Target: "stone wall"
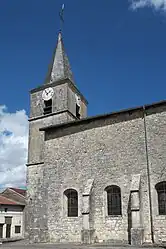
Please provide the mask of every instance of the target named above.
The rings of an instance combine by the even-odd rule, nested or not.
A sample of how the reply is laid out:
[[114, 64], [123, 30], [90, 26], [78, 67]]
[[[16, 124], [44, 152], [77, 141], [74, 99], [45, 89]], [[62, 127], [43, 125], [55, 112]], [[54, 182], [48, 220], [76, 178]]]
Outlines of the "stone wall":
[[[89, 179], [94, 179], [93, 186], [90, 196], [90, 205], [89, 224], [92, 234], [91, 242], [103, 242], [120, 241], [125, 243], [131, 240], [131, 229], [132, 225], [130, 200], [131, 186], [133, 175], [140, 175], [140, 185], [138, 191], [140, 200], [139, 209], [139, 213], [132, 213], [140, 218], [136, 216], [141, 234], [143, 230], [143, 242], [152, 243], [152, 234], [156, 243], [165, 241], [166, 235], [166, 216], [158, 216], [158, 204], [155, 186], [158, 182], [166, 180], [165, 166], [166, 158], [165, 152], [166, 146], [166, 111], [165, 107], [156, 107], [147, 109], [146, 123], [144, 121], [142, 109], [116, 114], [100, 119], [88, 121], [61, 129], [49, 129], [43, 137], [43, 144], [40, 140], [39, 145], [43, 145], [43, 149], [39, 150], [43, 158], [43, 164], [35, 164], [28, 167], [28, 209], [27, 222], [32, 241], [71, 242], [81, 242], [84, 223], [82, 212], [83, 202], [83, 194], [86, 184]], [[105, 188], [110, 185], [116, 185], [121, 188], [122, 210], [122, 216], [108, 216]], [[77, 190], [78, 194], [78, 206], [79, 208], [78, 217], [67, 217], [65, 211], [64, 191], [70, 188]], [[50, 117], [44, 118], [44, 122], [39, 122], [37, 128], [29, 130], [32, 132], [30, 139], [36, 139], [39, 129], [43, 126], [54, 124], [55, 120]], [[30, 158], [33, 163], [33, 154], [36, 162], [37, 160], [38, 143], [31, 142]], [[149, 196], [149, 182], [150, 184], [150, 193], [152, 197], [152, 206], [150, 207]], [[36, 126], [37, 122], [33, 121], [30, 125]], [[145, 126], [146, 124], [147, 139], [145, 135]], [[151, 207], [153, 216], [151, 221]], [[148, 178], [148, 167], [150, 174]]]
[[[44, 141], [44, 132], [38, 130], [42, 127], [59, 124], [76, 120], [76, 104], [75, 93], [76, 89], [71, 89], [72, 84], [67, 83], [67, 82], [63, 84], [53, 84], [54, 94], [52, 100], [52, 113], [47, 115], [43, 115], [44, 102], [42, 98], [43, 86], [40, 91], [35, 91], [31, 93], [30, 104], [31, 102], [30, 113], [29, 136], [28, 164], [37, 163], [44, 161], [43, 155]], [[82, 117], [86, 117], [86, 110], [87, 108], [84, 99], [80, 93], [81, 99], [81, 113]], [[50, 87], [46, 85], [45, 88]]]
[[[31, 100], [30, 98], [31, 105], [30, 112], [29, 135], [29, 143], [27, 168], [27, 184], [28, 188], [27, 193], [27, 205], [25, 210], [26, 236], [30, 235], [29, 236], [30, 240], [35, 242], [44, 241], [48, 241], [47, 222], [47, 210], [48, 200], [47, 200], [49, 180], [49, 175], [46, 171], [49, 169], [42, 163], [45, 161], [44, 154], [44, 132], [39, 130], [42, 127], [58, 124], [64, 123], [72, 121], [76, 119], [75, 115], [76, 107], [75, 91], [81, 96], [81, 99], [84, 103], [83, 107], [82, 116], [86, 116], [86, 102], [83, 96], [78, 91], [76, 87], [68, 80], [64, 81], [43, 86], [40, 87], [31, 91]], [[43, 90], [48, 87], [52, 87], [54, 90], [54, 94], [52, 100], [52, 113], [47, 115], [43, 115], [44, 102], [42, 98], [42, 94]]]
[[29, 141], [28, 160], [28, 164], [35, 163], [43, 162], [44, 160], [43, 156], [44, 144], [44, 132], [39, 130], [42, 127], [60, 123], [68, 122], [73, 120], [73, 118], [69, 113], [65, 112], [64, 112], [57, 115], [48, 115], [48, 116], [43, 118], [37, 119], [30, 121], [29, 126]]
[[[130, 230], [128, 222], [128, 209], [131, 183], [132, 179], [132, 174], [141, 174], [141, 205], [142, 219], [146, 219], [144, 223], [145, 227], [144, 238], [145, 242], [150, 240], [150, 225], [149, 204], [147, 178], [147, 166], [145, 148], [144, 125], [142, 117], [139, 113], [129, 114], [123, 114], [123, 123], [121, 117], [116, 115], [109, 120], [105, 120], [102, 127], [94, 124], [80, 125], [77, 127], [64, 129], [63, 131], [47, 132], [45, 144], [45, 149], [44, 153], [46, 174], [49, 180], [48, 193], [48, 230], [51, 241], [58, 241], [62, 242], [73, 241], [81, 241], [82, 219], [82, 195], [84, 186], [89, 178], [94, 179], [94, 184], [91, 196], [91, 227], [94, 231], [92, 242], [111, 241], [119, 241], [128, 242]], [[122, 216], [106, 216], [105, 194], [104, 189], [110, 185], [117, 185], [121, 188], [122, 206]], [[63, 192], [68, 188], [73, 188], [77, 190], [79, 195], [79, 214], [78, 218], [68, 218], [63, 216]]]
[[154, 239], [157, 244], [158, 243], [165, 242], [166, 240], [166, 215], [159, 215], [158, 208], [158, 201], [157, 192], [155, 188], [155, 185], [160, 182], [165, 181], [166, 181], [166, 108], [164, 105], [161, 109], [161, 107], [157, 107], [154, 109], [147, 110], [148, 115], [146, 119], [147, 129], [148, 152], [149, 157], [150, 175], [152, 202], [153, 221]]
[[37, 165], [33, 165], [28, 167], [27, 174], [27, 183], [28, 187], [27, 192], [27, 202], [25, 210], [25, 237], [27, 237], [33, 242], [44, 242], [48, 241], [48, 237], [47, 216], [47, 196], [48, 192], [47, 190], [48, 180], [46, 175], [45, 174], [44, 166], [43, 164], [39, 164]]
[[[40, 127], [46, 126], [68, 122], [74, 119], [74, 116], [70, 115], [67, 111], [68, 109], [67, 94], [68, 84], [66, 83], [62, 84], [53, 86], [54, 92], [53, 98], [52, 101], [52, 113], [47, 115], [43, 115], [44, 102], [42, 98], [42, 96], [43, 88], [41, 91], [33, 92], [31, 95], [30, 121], [29, 126], [29, 141], [28, 160], [28, 164], [37, 163], [41, 162], [45, 159], [43, 158], [44, 138], [44, 132], [39, 131]], [[45, 88], [50, 86], [48, 86], [46, 84]]]

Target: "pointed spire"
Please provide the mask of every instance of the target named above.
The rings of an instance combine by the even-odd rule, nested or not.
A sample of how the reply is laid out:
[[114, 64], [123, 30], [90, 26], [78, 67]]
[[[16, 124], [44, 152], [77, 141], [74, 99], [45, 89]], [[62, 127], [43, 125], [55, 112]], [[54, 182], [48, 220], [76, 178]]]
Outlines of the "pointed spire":
[[69, 79], [74, 83], [73, 75], [71, 70], [69, 60], [65, 52], [63, 43], [62, 36], [61, 32], [59, 32], [57, 45], [55, 51], [54, 50], [52, 61], [49, 67], [48, 73], [45, 82], [45, 84], [47, 84], [58, 81], [59, 80], [68, 78]]

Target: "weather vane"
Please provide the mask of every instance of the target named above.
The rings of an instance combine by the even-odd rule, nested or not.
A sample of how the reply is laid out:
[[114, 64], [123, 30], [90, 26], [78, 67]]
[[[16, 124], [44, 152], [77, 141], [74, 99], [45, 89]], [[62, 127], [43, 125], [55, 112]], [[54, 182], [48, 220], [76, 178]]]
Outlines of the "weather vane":
[[62, 32], [62, 29], [64, 21], [64, 10], [65, 6], [63, 3], [60, 13], [59, 11], [60, 21], [60, 32]]

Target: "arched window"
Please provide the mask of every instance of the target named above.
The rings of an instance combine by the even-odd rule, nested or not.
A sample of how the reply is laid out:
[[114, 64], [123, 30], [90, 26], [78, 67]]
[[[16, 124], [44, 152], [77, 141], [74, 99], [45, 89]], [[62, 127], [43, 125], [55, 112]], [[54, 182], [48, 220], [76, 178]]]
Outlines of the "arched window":
[[67, 216], [70, 217], [77, 217], [78, 215], [78, 194], [76, 190], [72, 189], [67, 189], [64, 193], [65, 197], [66, 195], [67, 201], [66, 199], [67, 203], [66, 201], [67, 207]]
[[121, 192], [120, 187], [113, 185], [111, 186], [106, 187], [105, 191], [107, 192], [107, 203], [108, 215], [120, 215], [122, 214], [121, 209]]
[[158, 196], [158, 205], [159, 215], [166, 215], [166, 181], [162, 182], [156, 184], [156, 188]]

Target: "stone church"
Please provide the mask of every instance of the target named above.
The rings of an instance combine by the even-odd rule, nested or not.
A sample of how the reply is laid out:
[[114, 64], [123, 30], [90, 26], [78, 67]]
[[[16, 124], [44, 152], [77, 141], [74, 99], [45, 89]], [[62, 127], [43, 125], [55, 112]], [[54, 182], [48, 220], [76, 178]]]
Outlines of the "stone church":
[[166, 101], [91, 117], [87, 117], [87, 100], [79, 90], [73, 78], [73, 74], [70, 67], [69, 60], [65, 52], [61, 33], [59, 33], [57, 45], [48, 72], [46, 79], [43, 85], [30, 91], [29, 145], [27, 169], [27, 185], [26, 232], [31, 242], [52, 242], [65, 243], [69, 242], [84, 243], [129, 243], [133, 245], [148, 243], [161, 243], [166, 242], [166, 123]]

